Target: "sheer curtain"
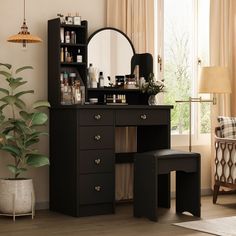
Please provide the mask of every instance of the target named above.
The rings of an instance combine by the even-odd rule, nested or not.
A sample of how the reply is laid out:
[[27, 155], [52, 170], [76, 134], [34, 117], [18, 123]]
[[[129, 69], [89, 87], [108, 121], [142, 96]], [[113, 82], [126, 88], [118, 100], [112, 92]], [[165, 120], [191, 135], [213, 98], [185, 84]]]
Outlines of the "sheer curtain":
[[[153, 55], [154, 49], [154, 0], [107, 0], [107, 27], [113, 27], [118, 29], [126, 33], [131, 40], [135, 48], [136, 53], [145, 53], [147, 52]], [[131, 199], [133, 198], [133, 164], [116, 164], [116, 200]], [[137, 150], [136, 145], [136, 130], [133, 126], [129, 128], [116, 128], [116, 152], [134, 152]]]
[[[236, 0], [211, 0], [210, 5], [210, 66], [225, 66], [229, 67], [230, 74], [232, 87], [232, 95], [227, 94], [217, 95], [217, 104], [212, 106], [212, 137], [212, 167], [214, 167], [214, 130], [217, 125], [217, 116], [221, 115], [226, 116], [236, 116], [236, 104], [235, 106], [236, 98], [235, 92], [236, 78], [235, 80], [236, 70], [235, 62], [236, 48], [235, 38], [236, 30]], [[214, 177], [211, 179], [214, 180]]]

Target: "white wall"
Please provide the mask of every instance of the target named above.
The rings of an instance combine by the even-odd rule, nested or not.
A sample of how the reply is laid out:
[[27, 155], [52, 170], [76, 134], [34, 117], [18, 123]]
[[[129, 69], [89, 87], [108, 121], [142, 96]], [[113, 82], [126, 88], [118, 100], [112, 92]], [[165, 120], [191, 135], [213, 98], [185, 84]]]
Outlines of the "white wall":
[[[39, 44], [28, 45], [27, 50], [22, 50], [21, 44], [8, 43], [6, 40], [8, 36], [18, 33], [23, 21], [23, 0], [1, 0], [0, 29], [0, 63], [9, 63], [17, 67], [28, 65], [32, 65], [34, 70], [23, 74], [29, 80], [27, 87], [35, 90], [35, 95], [27, 97], [28, 101], [40, 99], [47, 99], [47, 20], [57, 17], [57, 13], [63, 13], [63, 14], [79, 12], [82, 17], [82, 20], [88, 20], [89, 32], [90, 33], [105, 26], [106, 14], [105, 15], [106, 0], [26, 0], [26, 16], [27, 24], [31, 33], [39, 36], [43, 39], [43, 43]], [[49, 177], [48, 167], [42, 167], [44, 168], [34, 169], [27, 174], [34, 179], [37, 201], [41, 203], [48, 202], [48, 192], [49, 186], [48, 175]], [[6, 158], [6, 154], [0, 153], [0, 178], [7, 177], [11, 177], [5, 167], [5, 164], [9, 162], [11, 158]], [[43, 152], [48, 153], [49, 146], [47, 137], [40, 143], [40, 150]], [[0, 87], [2, 86], [2, 82], [0, 79]]]

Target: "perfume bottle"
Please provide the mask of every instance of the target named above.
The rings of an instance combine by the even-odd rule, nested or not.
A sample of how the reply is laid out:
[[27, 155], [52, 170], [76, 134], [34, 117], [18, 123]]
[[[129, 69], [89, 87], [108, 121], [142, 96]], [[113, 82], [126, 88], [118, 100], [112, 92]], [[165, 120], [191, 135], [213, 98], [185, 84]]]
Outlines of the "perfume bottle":
[[78, 12], [77, 12], [75, 17], [74, 15], [73, 21], [74, 19], [74, 24], [77, 25], [81, 25], [81, 15], [80, 17]]
[[78, 53], [76, 58], [78, 63], [82, 63], [82, 58], [83, 60], [81, 53], [80, 54], [80, 49], [78, 49]]
[[104, 81], [103, 72], [100, 72], [99, 75], [99, 88], [104, 88]]

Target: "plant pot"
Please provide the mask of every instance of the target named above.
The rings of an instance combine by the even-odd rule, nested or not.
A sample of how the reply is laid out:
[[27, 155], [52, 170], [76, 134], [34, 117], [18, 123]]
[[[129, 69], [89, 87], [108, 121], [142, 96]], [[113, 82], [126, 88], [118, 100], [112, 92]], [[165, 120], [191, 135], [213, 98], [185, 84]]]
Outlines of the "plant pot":
[[7, 214], [11, 214], [15, 215], [20, 214], [26, 214], [32, 212], [32, 215], [33, 214], [35, 202], [34, 191], [33, 183], [32, 179], [0, 179], [0, 213]]

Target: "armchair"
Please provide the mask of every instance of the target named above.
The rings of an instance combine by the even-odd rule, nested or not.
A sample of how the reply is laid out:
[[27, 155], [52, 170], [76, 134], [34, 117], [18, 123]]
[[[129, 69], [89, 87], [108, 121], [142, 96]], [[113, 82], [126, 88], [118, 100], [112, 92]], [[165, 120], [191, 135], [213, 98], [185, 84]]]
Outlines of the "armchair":
[[232, 138], [223, 138], [222, 135], [222, 130], [219, 126], [215, 130], [215, 159], [214, 180], [214, 184], [213, 203], [215, 204], [217, 200], [217, 198], [219, 191], [220, 186], [227, 187], [227, 188], [236, 189], [236, 139]]

